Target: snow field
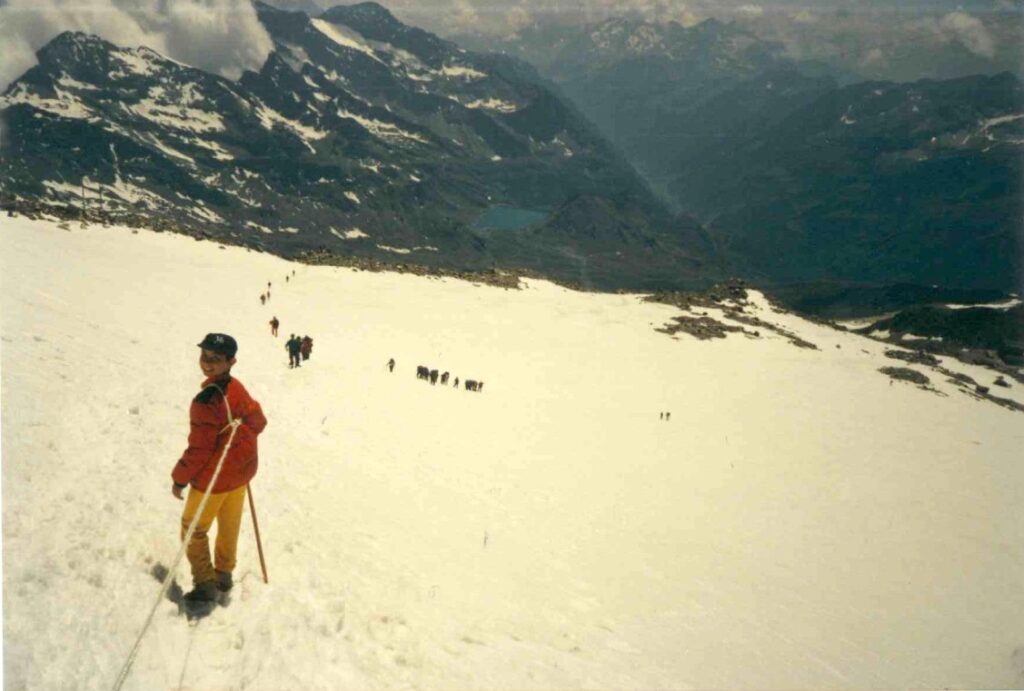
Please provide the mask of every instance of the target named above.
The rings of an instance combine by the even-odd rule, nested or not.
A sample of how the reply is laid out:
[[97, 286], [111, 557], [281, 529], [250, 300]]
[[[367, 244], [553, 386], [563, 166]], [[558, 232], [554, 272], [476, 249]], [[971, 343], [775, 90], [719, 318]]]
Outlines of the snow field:
[[[704, 341], [654, 332], [679, 311], [632, 296], [577, 293], [535, 280], [518, 292], [460, 281], [292, 264], [271, 256], [167, 234], [4, 218], [0, 221], [5, 681], [10, 688], [110, 688], [160, 587], [148, 571], [175, 556], [181, 504], [170, 496], [170, 469], [186, 445], [188, 403], [201, 380], [196, 344], [209, 330], [231, 333], [241, 344], [234, 373], [262, 404], [270, 423], [260, 439], [261, 468], [253, 486], [271, 582], [263, 585], [250, 524], [244, 523], [232, 603], [191, 629], [169, 601], [161, 604], [125, 688], [295, 689], [380, 688], [749, 688], [1006, 687], [1024, 684], [1024, 537], [1020, 414], [968, 397], [932, 376], [941, 396], [883, 377], [885, 345], [776, 312], [755, 296], [756, 313], [819, 345], [819, 352], [796, 348], [775, 334]], [[486, 382], [480, 394], [418, 382], [413, 371], [420, 364]], [[312, 359], [289, 371], [284, 343], [292, 332], [314, 337]], [[980, 368], [943, 362], [986, 383], [993, 375]], [[271, 338], [267, 321], [277, 314], [281, 336]], [[268, 279], [273, 282], [270, 303], [258, 304]], [[1000, 394], [1024, 401], [1018, 386]]]

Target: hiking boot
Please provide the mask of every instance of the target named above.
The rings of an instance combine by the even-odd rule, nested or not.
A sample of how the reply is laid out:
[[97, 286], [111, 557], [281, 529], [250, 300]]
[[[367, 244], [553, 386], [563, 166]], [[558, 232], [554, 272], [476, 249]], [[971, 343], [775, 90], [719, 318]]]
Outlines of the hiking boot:
[[231, 590], [233, 586], [232, 574], [230, 572], [216, 571], [216, 586], [219, 591], [225, 593]]
[[194, 589], [188, 593], [184, 595], [184, 599], [189, 602], [196, 603], [200, 603], [215, 602], [217, 597], [217, 583], [213, 580], [209, 580], [195, 585]]

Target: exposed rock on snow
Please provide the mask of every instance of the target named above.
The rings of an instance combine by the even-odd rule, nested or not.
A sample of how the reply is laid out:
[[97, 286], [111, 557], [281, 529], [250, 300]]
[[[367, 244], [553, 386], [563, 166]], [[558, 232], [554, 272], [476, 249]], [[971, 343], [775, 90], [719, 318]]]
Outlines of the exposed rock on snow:
[[[644, 299], [648, 301], [674, 305], [686, 311], [692, 311], [697, 308], [711, 308], [719, 311], [727, 320], [758, 328], [751, 332], [715, 319], [704, 310], [699, 319], [686, 316], [674, 317], [678, 325], [657, 330], [671, 334], [682, 331], [700, 338], [724, 337], [725, 333], [739, 330], [749, 336], [760, 337], [760, 329], [776, 333], [798, 347], [817, 350], [817, 346], [775, 323], [760, 318], [745, 311], [752, 305], [748, 300], [747, 284], [741, 280], [732, 280], [711, 287], [705, 291], [688, 293], [674, 292], [659, 292]], [[766, 304], [770, 303], [769, 299], [762, 297]]]
[[941, 363], [937, 358], [927, 353], [920, 351], [906, 351], [887, 349], [885, 352], [885, 356], [890, 358], [902, 360], [906, 362], [926, 365], [931, 366], [936, 366]]
[[893, 379], [897, 380], [906, 381], [923, 386], [927, 386], [931, 380], [924, 374], [912, 369], [903, 367], [895, 367], [889, 366], [880, 368], [880, 371], [886, 374]]
[[748, 336], [757, 337], [755, 333], [749, 332], [741, 326], [730, 325], [705, 315], [694, 317], [682, 315], [673, 317], [674, 324], [654, 329], [657, 331], [671, 335], [679, 332], [683, 332], [702, 340], [718, 338], [725, 338], [729, 332], [740, 332]]

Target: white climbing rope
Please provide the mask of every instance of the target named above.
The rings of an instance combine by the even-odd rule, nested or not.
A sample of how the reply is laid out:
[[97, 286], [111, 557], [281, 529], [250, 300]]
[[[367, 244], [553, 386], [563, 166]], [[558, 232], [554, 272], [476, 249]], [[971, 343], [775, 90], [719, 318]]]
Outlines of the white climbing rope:
[[225, 392], [212, 383], [207, 388], [216, 388], [221, 394], [227, 409], [228, 425], [220, 432], [222, 433], [230, 427], [231, 431], [215, 470], [197, 510], [190, 523], [177, 554], [165, 577], [155, 601], [119, 675], [113, 687], [114, 691], [119, 691], [122, 687], [134, 662], [144, 636], [152, 622], [156, 610], [165, 596], [175, 575], [178, 566], [186, 550], [221, 471], [223, 463], [230, 448], [237, 430], [242, 420], [233, 418]]

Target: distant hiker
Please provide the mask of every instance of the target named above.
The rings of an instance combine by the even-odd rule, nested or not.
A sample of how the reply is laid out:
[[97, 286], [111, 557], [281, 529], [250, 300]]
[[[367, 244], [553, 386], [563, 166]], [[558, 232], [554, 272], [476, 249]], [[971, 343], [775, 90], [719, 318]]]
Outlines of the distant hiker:
[[269, 322], [271, 329], [272, 335], [276, 337], [278, 334], [279, 320], [274, 315]]
[[484, 387], [484, 381], [483, 383], [482, 381], [477, 383], [476, 387], [476, 391], [478, 392], [482, 391], [483, 385]]
[[659, 419], [664, 419], [664, 412], [660, 412], [659, 415]]
[[[236, 360], [237, 342], [226, 334], [210, 333], [198, 344], [201, 349], [199, 365], [206, 378], [190, 406], [190, 429], [187, 448], [172, 470], [172, 495], [182, 500], [185, 487], [190, 487], [181, 520], [181, 540], [185, 536], [206, 491], [210, 490], [209, 498], [186, 549], [195, 588], [184, 597], [191, 602], [214, 602], [218, 590], [225, 592], [233, 587], [232, 573], [236, 565], [237, 543], [247, 486], [256, 473], [258, 464], [257, 437], [268, 424], [259, 403], [252, 398], [240, 381], [231, 377], [230, 371]], [[216, 484], [209, 487], [230, 435], [229, 427], [232, 419], [240, 420], [231, 446], [225, 456]], [[215, 520], [218, 526], [213, 562], [210, 554], [208, 533]]]
[[454, 387], [457, 388], [458, 388], [459, 382], [459, 378], [457, 377], [455, 377], [454, 382]]
[[268, 281], [268, 295], [271, 287], [271, 283], [272, 282]]
[[293, 276], [295, 276], [295, 271], [293, 268], [292, 275]]
[[436, 385], [438, 378], [438, 369], [431, 369], [429, 372], [430, 383], [433, 385]]
[[290, 279], [289, 275], [286, 274], [286, 283], [290, 282], [289, 281], [289, 277]]
[[429, 368], [425, 366], [417, 366], [416, 377], [419, 379], [425, 379], [423, 380], [429, 379]]
[[285, 347], [289, 353], [289, 368], [300, 367], [301, 345], [301, 340], [292, 334], [289, 340], [286, 342]]
[[446, 371], [441, 375], [440, 382], [442, 385], [446, 385], [449, 379], [449, 372]]
[[313, 344], [313, 340], [307, 335], [301, 339], [300, 350], [301, 355], [303, 360], [308, 360], [310, 356]]
[[671, 413], [670, 412], [666, 412], [665, 415], [665, 419], [667, 422], [670, 418]]
[[394, 358], [390, 358], [387, 364], [388, 369], [389, 367], [389, 372], [393, 372], [396, 363]]
[[476, 390], [477, 384], [476, 380], [465, 380], [464, 386], [466, 390]]

